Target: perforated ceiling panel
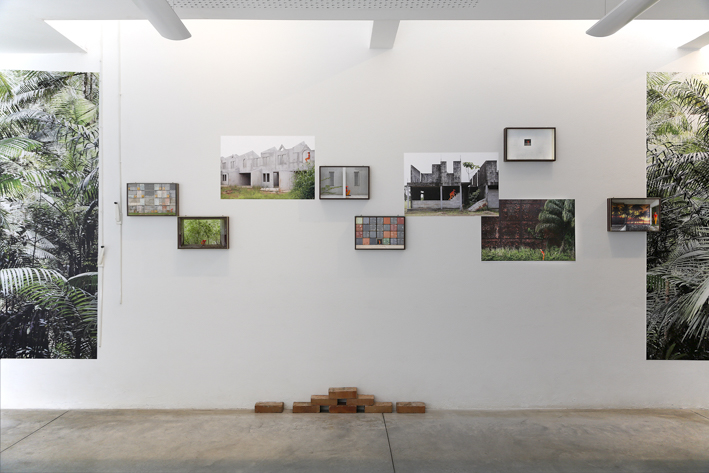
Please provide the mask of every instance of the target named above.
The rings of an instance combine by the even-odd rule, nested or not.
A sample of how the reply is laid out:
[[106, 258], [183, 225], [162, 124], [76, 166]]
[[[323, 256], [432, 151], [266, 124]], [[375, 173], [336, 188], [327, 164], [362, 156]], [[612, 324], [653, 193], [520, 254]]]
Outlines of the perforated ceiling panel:
[[359, 10], [402, 9], [451, 9], [472, 8], [476, 6], [479, 0], [170, 0], [169, 3], [175, 8], [214, 9], [319, 9], [326, 10], [330, 9]]

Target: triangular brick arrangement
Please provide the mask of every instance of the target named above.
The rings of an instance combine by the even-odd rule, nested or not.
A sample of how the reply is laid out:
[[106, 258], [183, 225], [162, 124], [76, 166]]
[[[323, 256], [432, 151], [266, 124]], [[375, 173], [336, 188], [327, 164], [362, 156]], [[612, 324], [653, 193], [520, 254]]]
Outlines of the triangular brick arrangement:
[[318, 412], [341, 413], [352, 413], [363, 412], [367, 413], [380, 412], [392, 413], [393, 409], [392, 402], [383, 402], [375, 403], [374, 395], [364, 394], [358, 394], [357, 387], [336, 387], [329, 389], [328, 395], [312, 395], [310, 403], [294, 403], [293, 410], [294, 413], [311, 413]]
[[[393, 402], [375, 402], [375, 395], [365, 394], [359, 394], [356, 387], [336, 387], [329, 389], [328, 395], [311, 395], [311, 402], [293, 402], [293, 413], [317, 413], [321, 412], [338, 413], [355, 413], [359, 412], [370, 413], [393, 413]], [[396, 402], [396, 410], [400, 413], [425, 413], [425, 404], [421, 402]], [[273, 410], [265, 410], [262, 405], [275, 403], [256, 403], [256, 412], [276, 412]]]
[[[370, 413], [393, 413], [393, 402], [375, 402], [375, 395], [359, 394], [356, 387], [330, 387], [328, 395], [311, 395], [311, 402], [293, 402], [292, 413], [317, 413], [321, 412], [338, 413], [355, 413], [359, 412]], [[425, 413], [425, 402], [396, 402], [396, 413]], [[255, 413], [278, 413], [283, 412], [283, 402], [257, 402], [255, 408]]]

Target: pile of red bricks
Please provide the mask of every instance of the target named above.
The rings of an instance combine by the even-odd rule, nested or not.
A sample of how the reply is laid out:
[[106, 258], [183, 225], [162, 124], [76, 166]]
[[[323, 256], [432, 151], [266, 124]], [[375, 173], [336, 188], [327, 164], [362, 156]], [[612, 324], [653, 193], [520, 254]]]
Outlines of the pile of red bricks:
[[[393, 406], [391, 402], [375, 402], [374, 395], [364, 394], [358, 394], [356, 387], [338, 387], [329, 389], [328, 395], [311, 395], [311, 402], [293, 402], [293, 413], [317, 413], [321, 412], [338, 413], [355, 413], [359, 412], [370, 413], [393, 413]], [[421, 402], [396, 402], [396, 409], [397, 413], [425, 413], [425, 404]], [[256, 413], [278, 413], [283, 412], [284, 402], [257, 402], [255, 408]]]

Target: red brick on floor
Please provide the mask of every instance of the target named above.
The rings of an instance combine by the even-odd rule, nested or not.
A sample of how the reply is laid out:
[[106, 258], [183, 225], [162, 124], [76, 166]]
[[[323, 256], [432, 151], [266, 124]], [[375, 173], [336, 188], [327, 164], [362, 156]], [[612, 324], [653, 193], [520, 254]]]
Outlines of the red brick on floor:
[[329, 399], [348, 399], [357, 398], [357, 387], [334, 387], [329, 389]]
[[320, 413], [320, 405], [314, 405], [309, 402], [293, 402], [293, 413]]
[[425, 403], [421, 402], [396, 402], [396, 413], [425, 413]]
[[255, 405], [255, 413], [282, 413], [284, 409], [284, 402], [257, 402]]
[[346, 400], [346, 405], [361, 406], [370, 406], [374, 404], [374, 395], [360, 394], [355, 398]]
[[377, 402], [372, 405], [366, 406], [364, 408], [365, 413], [393, 413], [393, 406], [392, 402]]
[[357, 411], [357, 406], [345, 405], [331, 405], [333, 406], [329, 406], [329, 413], [356, 413]]
[[329, 406], [337, 404], [337, 399], [332, 399], [327, 395], [311, 395], [311, 404], [321, 406]]

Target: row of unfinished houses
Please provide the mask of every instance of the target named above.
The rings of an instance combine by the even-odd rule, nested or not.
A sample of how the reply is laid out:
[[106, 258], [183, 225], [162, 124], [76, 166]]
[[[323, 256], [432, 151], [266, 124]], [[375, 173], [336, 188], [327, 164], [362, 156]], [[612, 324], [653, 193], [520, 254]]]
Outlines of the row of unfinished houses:
[[286, 148], [282, 145], [278, 148], [272, 147], [258, 154], [253, 150], [241, 155], [235, 154], [221, 158], [221, 186], [246, 186], [277, 189], [287, 193], [291, 188], [295, 174], [306, 170], [309, 166], [314, 165], [314, 157], [315, 151], [304, 142], [301, 143], [291, 148]]
[[[447, 173], [447, 161], [442, 161], [438, 164], [432, 164], [432, 173], [423, 173], [411, 164], [410, 180], [405, 187], [406, 210], [430, 210], [455, 209], [462, 210], [499, 209], [499, 173], [496, 160], [487, 160], [482, 165], [468, 182], [461, 179], [461, 161], [453, 161], [453, 173]], [[481, 191], [475, 203], [467, 209], [463, 208], [470, 195], [479, 190]]]

